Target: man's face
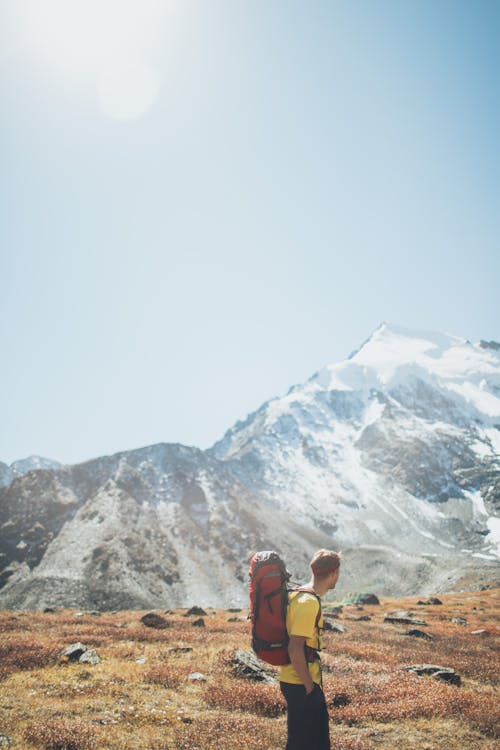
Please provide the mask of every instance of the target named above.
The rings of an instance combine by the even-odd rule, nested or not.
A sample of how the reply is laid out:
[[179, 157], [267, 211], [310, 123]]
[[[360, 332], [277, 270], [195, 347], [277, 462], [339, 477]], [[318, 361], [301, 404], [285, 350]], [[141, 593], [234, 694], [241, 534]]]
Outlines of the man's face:
[[336, 568], [338, 569], [332, 573], [330, 577], [329, 588], [329, 590], [333, 589], [338, 581], [340, 572], [340, 568]]

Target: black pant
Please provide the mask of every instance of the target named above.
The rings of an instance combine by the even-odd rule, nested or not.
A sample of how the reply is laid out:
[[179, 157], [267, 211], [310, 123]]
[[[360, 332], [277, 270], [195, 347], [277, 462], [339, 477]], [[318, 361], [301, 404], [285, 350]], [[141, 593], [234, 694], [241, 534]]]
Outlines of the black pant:
[[329, 717], [323, 692], [320, 686], [316, 684], [313, 691], [307, 696], [304, 685], [299, 685], [281, 682], [280, 687], [287, 703], [287, 718], [288, 738], [285, 750], [330, 750], [329, 727]]

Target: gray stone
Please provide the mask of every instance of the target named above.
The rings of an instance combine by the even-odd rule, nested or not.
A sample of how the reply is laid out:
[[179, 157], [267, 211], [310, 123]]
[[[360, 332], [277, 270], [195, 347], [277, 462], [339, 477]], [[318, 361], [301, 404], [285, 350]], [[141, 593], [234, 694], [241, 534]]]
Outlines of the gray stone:
[[465, 626], [467, 625], [467, 621], [465, 618], [459, 617], [452, 617], [451, 620], [454, 624], [457, 624], [461, 626]]
[[414, 628], [409, 630], [404, 634], [406, 635], [424, 639], [429, 640], [433, 640], [434, 638], [432, 635], [425, 632], [416, 628]]
[[87, 651], [87, 647], [78, 641], [77, 643], [71, 645], [64, 650], [61, 654], [62, 657], [67, 657], [69, 661], [78, 661], [83, 654]]
[[193, 672], [188, 675], [188, 680], [189, 680], [193, 682], [205, 682], [206, 678], [202, 673], [198, 672]]
[[362, 615], [358, 616], [349, 616], [344, 619], [346, 619], [350, 621], [358, 622], [365, 621], [370, 621], [371, 617], [368, 615]]
[[423, 620], [414, 616], [412, 612], [405, 610], [397, 610], [385, 613], [384, 622], [392, 623], [397, 624], [404, 624], [425, 626], [428, 624]]
[[242, 678], [270, 683], [274, 684], [276, 681], [269, 672], [266, 665], [252, 651], [242, 650], [235, 651], [232, 661], [235, 675]]
[[101, 660], [97, 652], [93, 649], [88, 649], [81, 655], [79, 659], [78, 658], [79, 663], [85, 663], [93, 665], [99, 664]]
[[423, 675], [429, 675], [436, 679], [447, 682], [454, 685], [459, 686], [461, 685], [461, 679], [458, 673], [454, 669], [437, 665], [423, 664], [421, 665], [414, 665], [406, 667], [407, 671], [415, 673], [420, 676]]
[[428, 599], [424, 601], [420, 600], [416, 603], [421, 606], [429, 606], [442, 605], [442, 601], [440, 600], [436, 597], [429, 597]]
[[331, 623], [328, 622], [324, 622], [324, 630], [327, 630], [333, 632], [341, 633], [345, 633], [346, 631], [346, 627], [339, 622], [335, 622]]

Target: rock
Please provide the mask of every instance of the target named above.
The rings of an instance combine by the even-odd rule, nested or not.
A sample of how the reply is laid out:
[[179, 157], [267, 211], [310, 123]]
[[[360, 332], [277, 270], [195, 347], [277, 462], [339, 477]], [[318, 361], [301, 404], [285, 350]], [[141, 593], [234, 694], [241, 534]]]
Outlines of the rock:
[[187, 653], [193, 651], [192, 647], [183, 647], [177, 646], [179, 647], [170, 647], [168, 650], [169, 653]]
[[97, 652], [93, 649], [88, 649], [81, 655], [79, 659], [78, 658], [79, 663], [85, 663], [93, 665], [99, 664], [101, 660]]
[[69, 661], [74, 662], [85, 663], [94, 665], [100, 662], [101, 660], [97, 653], [94, 649], [90, 649], [78, 641], [77, 643], [71, 645], [61, 653], [61, 657], [67, 657]]
[[236, 617], [230, 617], [232, 618], [228, 618], [227, 622], [233, 623], [236, 622], [241, 622], [243, 621], [242, 618]]
[[77, 643], [73, 644], [68, 647], [61, 653], [61, 657], [67, 657], [69, 661], [78, 661], [83, 654], [88, 648], [78, 641]]
[[324, 622], [327, 620], [338, 620], [340, 617], [341, 612], [337, 613], [338, 612], [323, 612], [323, 616]]
[[169, 627], [169, 623], [162, 616], [155, 613], [148, 613], [141, 618], [141, 622], [147, 627], [158, 629], [165, 629]]
[[465, 626], [467, 625], [467, 621], [465, 618], [459, 617], [452, 617], [450, 621], [461, 626]]
[[147, 660], [147, 659], [143, 657], [141, 658], [136, 659], [136, 663], [139, 664], [145, 664]]
[[457, 686], [461, 686], [461, 679], [458, 673], [454, 669], [437, 665], [424, 664], [422, 665], [414, 665], [406, 667], [407, 671], [415, 673], [419, 675], [429, 675], [436, 679], [444, 681]]
[[10, 737], [4, 734], [0, 734], [0, 748], [7, 748], [11, 747], [12, 741]]
[[425, 626], [428, 624], [423, 620], [414, 616], [412, 612], [404, 610], [396, 610], [394, 611], [385, 613], [384, 622], [399, 624], [404, 624]]
[[274, 684], [276, 681], [269, 673], [265, 664], [251, 651], [238, 650], [235, 653], [232, 660], [234, 667], [234, 672], [236, 676], [248, 679]]
[[188, 680], [189, 680], [193, 682], [205, 682], [206, 678], [202, 673], [198, 672], [193, 672], [188, 675]]
[[344, 619], [346, 619], [350, 621], [358, 622], [363, 621], [370, 621], [371, 619], [372, 618], [368, 615], [362, 615], [358, 616], [349, 616]]
[[421, 638], [428, 640], [433, 640], [434, 638], [433, 636], [421, 630], [415, 628], [409, 630], [404, 634], [406, 635]]
[[242, 610], [243, 609], [234, 607], [235, 608], [228, 608], [226, 611], [229, 613], [238, 613], [242, 611]]
[[205, 623], [202, 617], [192, 622], [192, 626], [199, 627], [205, 627]]
[[380, 602], [378, 598], [374, 593], [368, 592], [363, 592], [359, 593], [353, 593], [349, 594], [343, 599], [343, 603], [348, 604], [378, 605], [380, 605]]
[[345, 626], [338, 622], [335, 622], [331, 623], [327, 621], [325, 622], [324, 623], [324, 630], [334, 632], [340, 633], [344, 633], [347, 631], [346, 630]]
[[460, 675], [451, 669], [446, 669], [434, 673], [432, 676], [434, 679], [438, 679], [449, 683], [459, 687], [461, 684], [461, 680]]
[[345, 693], [335, 693], [329, 704], [330, 706], [335, 707], [343, 707], [351, 703], [351, 698]]
[[488, 633], [489, 632], [485, 629], [478, 629], [480, 630], [471, 631], [471, 635], [487, 635]]
[[442, 601], [440, 600], [436, 597], [429, 597], [426, 601], [419, 600], [416, 605], [425, 606], [442, 605]]
[[184, 615], [184, 617], [193, 616], [207, 616], [207, 614], [202, 608], [197, 606], [192, 606]]
[[55, 613], [56, 611], [57, 610], [51, 607], [47, 607], [43, 609], [43, 613]]

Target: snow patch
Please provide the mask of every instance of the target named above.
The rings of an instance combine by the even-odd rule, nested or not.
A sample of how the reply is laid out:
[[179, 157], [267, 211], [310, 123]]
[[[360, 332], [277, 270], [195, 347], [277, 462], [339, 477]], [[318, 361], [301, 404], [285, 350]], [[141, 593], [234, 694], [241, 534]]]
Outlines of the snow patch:
[[491, 516], [493, 517], [488, 517], [487, 524], [490, 532], [488, 537], [488, 541], [494, 545], [494, 549], [491, 550], [495, 555], [500, 557], [500, 518]]

